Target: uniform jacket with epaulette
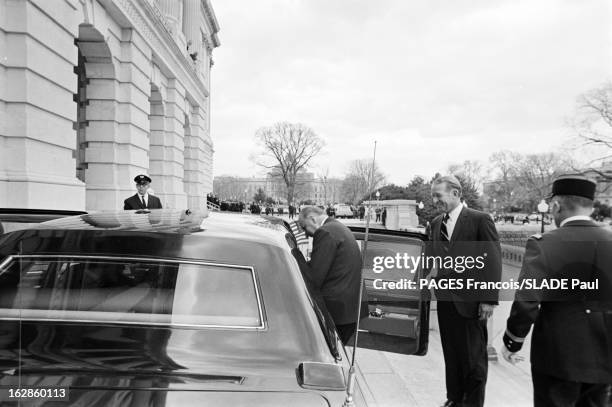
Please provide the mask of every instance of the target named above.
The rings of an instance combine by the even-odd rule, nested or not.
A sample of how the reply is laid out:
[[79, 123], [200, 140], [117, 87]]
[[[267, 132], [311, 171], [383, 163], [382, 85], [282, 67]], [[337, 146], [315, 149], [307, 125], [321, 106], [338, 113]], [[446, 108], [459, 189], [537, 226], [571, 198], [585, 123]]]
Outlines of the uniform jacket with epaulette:
[[531, 362], [533, 371], [567, 380], [588, 383], [612, 383], [612, 231], [588, 220], [577, 220], [569, 222], [562, 227], [541, 235], [534, 236], [528, 240], [519, 281], [526, 279], [543, 280], [577, 279], [587, 282], [598, 282], [598, 290], [518, 290], [508, 320], [504, 342], [511, 351], [519, 350], [533, 323], [534, 325], [531, 347]]

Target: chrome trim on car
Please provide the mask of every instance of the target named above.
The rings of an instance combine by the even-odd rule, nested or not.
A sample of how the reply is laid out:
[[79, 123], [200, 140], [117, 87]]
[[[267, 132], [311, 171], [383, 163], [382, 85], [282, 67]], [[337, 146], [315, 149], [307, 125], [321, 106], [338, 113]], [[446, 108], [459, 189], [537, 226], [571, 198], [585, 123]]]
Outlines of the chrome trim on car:
[[[191, 264], [209, 266], [245, 269], [250, 271], [256, 294], [259, 319], [261, 323], [257, 326], [189, 324], [144, 322], [115, 321], [111, 322], [84, 319], [80, 320], [45, 318], [28, 318], [23, 320], [34, 321], [59, 321], [71, 323], [95, 323], [129, 325], [160, 326], [186, 328], [209, 328], [226, 329], [259, 330], [266, 329], [266, 323], [264, 316], [261, 296], [257, 277], [253, 267], [240, 265], [206, 262], [194, 260], [163, 259], [148, 257], [126, 257], [87, 255], [55, 254], [50, 254], [46, 255], [9, 255], [0, 265], [0, 275], [5, 271], [4, 269], [12, 260], [24, 258], [31, 259], [55, 259], [62, 258], [79, 259], [135, 261], [146, 261], [181, 264]], [[4, 318], [0, 317], [0, 320], [21, 320], [23, 319], [8, 317]]]
[[13, 260], [14, 255], [9, 255], [5, 260], [0, 263], [0, 274], [2, 274], [2, 270], [6, 265], [8, 263]]

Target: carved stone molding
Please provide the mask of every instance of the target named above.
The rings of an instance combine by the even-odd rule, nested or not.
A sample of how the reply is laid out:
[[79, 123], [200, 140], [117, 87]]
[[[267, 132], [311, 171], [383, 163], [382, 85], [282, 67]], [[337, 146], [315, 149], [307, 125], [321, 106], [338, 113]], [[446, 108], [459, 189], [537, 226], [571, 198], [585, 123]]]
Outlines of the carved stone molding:
[[211, 28], [210, 38], [213, 46], [213, 48], [221, 45], [218, 39], [217, 34], [220, 29], [218, 22], [210, 4], [208, 0], [202, 0], [202, 6], [204, 13], [206, 19]]
[[185, 81], [184, 83], [185, 87], [189, 87], [190, 91], [199, 93], [198, 98], [202, 100], [209, 96], [208, 90], [202, 82], [194, 64], [190, 57], [181, 49], [174, 39], [162, 13], [157, 7], [146, 0], [114, 0], [115, 4], [120, 10], [130, 21], [138, 32], [148, 41], [151, 48], [160, 54], [173, 72], [178, 75], [182, 73], [181, 81]]

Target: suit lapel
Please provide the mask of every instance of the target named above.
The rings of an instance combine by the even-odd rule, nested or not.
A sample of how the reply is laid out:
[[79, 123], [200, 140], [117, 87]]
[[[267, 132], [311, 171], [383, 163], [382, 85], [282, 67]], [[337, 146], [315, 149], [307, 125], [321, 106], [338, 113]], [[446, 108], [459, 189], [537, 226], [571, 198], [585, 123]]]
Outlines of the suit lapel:
[[139, 194], [135, 194], [134, 196], [136, 200], [138, 203], [138, 207], [140, 207], [142, 209], [146, 209], [146, 207], [143, 203], [141, 199]]
[[465, 224], [467, 216], [467, 211], [463, 207], [455, 224], [452, 235], [450, 239], [450, 246], [452, 247], [459, 236], [459, 235], [464, 228], [465, 228]]
[[432, 240], [437, 241], [441, 240], [440, 239], [441, 221], [441, 220], [434, 224]]

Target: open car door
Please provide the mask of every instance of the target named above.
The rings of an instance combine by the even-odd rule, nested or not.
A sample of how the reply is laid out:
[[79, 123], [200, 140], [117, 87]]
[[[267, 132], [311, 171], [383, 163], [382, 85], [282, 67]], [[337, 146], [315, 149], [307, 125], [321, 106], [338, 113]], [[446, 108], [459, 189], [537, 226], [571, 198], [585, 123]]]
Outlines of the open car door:
[[[403, 354], [425, 355], [428, 347], [430, 295], [428, 288], [419, 289], [419, 281], [426, 278], [428, 271], [423, 268], [420, 261], [416, 269], [410, 259], [419, 260], [426, 249], [427, 234], [423, 233], [378, 229], [369, 229], [367, 249], [363, 266], [362, 282], [363, 286], [362, 305], [362, 313], [358, 330], [357, 347]], [[349, 227], [363, 250], [364, 245], [365, 227]]]

